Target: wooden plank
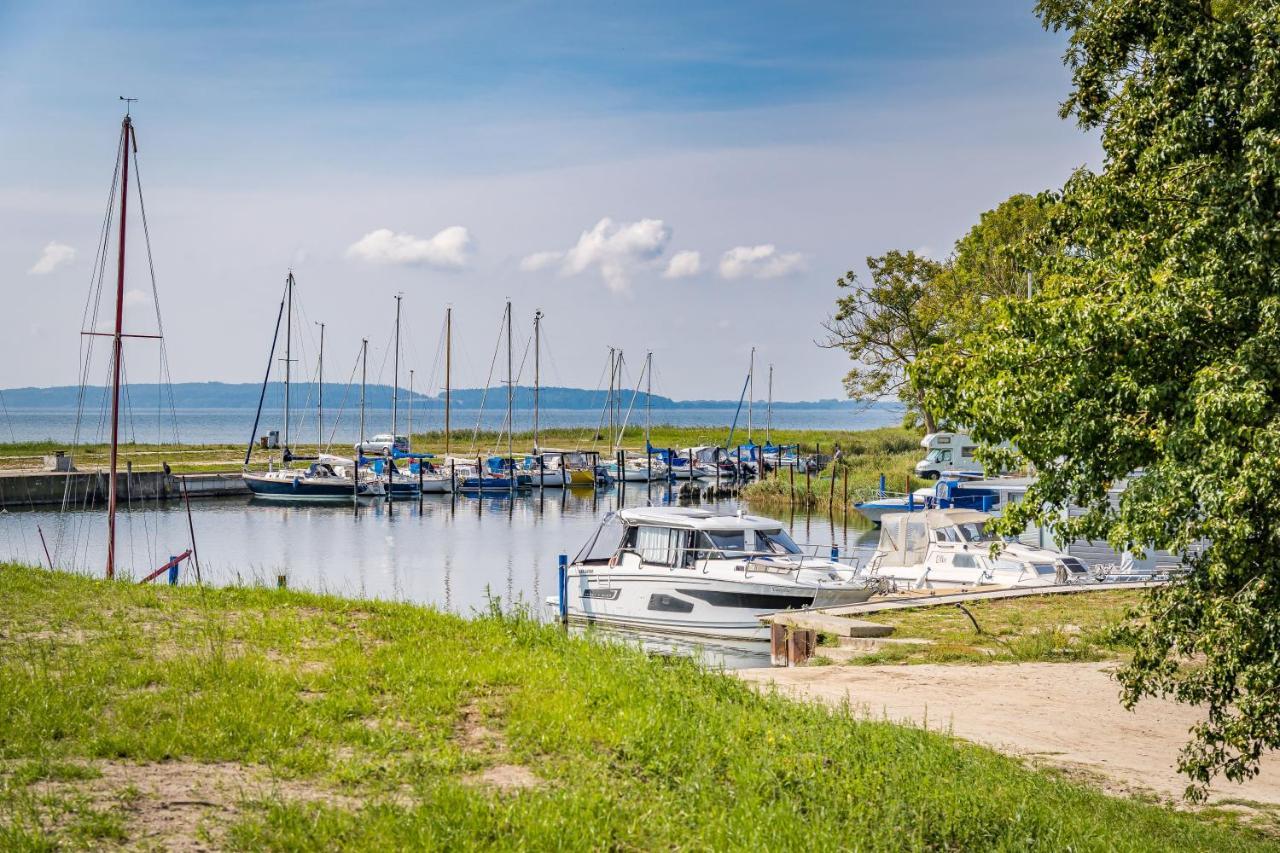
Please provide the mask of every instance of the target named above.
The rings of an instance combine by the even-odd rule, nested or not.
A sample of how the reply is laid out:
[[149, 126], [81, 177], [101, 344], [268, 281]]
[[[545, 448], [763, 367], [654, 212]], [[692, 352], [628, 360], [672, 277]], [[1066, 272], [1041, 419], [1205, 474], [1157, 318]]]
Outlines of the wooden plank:
[[762, 617], [762, 621], [776, 626], [780, 625], [844, 637], [879, 637], [891, 635], [895, 629], [891, 626], [873, 623], [846, 618], [819, 611], [783, 611]]
[[932, 595], [892, 595], [870, 600], [863, 603], [825, 608], [818, 612], [839, 618], [845, 616], [980, 601], [1014, 599], [1023, 597], [1152, 588], [1162, 582], [1118, 582], [1021, 588], [1003, 587], [958, 591], [954, 588], [949, 590], [913, 591], [937, 593]]

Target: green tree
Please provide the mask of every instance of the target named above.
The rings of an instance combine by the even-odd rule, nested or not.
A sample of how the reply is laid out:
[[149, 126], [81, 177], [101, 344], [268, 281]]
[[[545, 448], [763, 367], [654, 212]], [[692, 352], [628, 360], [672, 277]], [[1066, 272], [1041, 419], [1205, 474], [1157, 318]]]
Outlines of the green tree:
[[[1088, 510], [1060, 526], [1065, 536], [1108, 540], [1117, 548], [1160, 548], [1189, 554], [1190, 574], [1153, 592], [1132, 624], [1137, 652], [1119, 675], [1125, 704], [1158, 694], [1203, 707], [1204, 716], [1179, 758], [1196, 797], [1218, 772], [1237, 780], [1256, 773], [1260, 754], [1280, 744], [1280, 287], [1280, 6], [1275, 0], [1041, 0], [1036, 10], [1047, 28], [1068, 31], [1072, 88], [1062, 110], [1085, 127], [1102, 129], [1103, 171], [1072, 176], [1052, 214], [1054, 235], [1069, 249], [1052, 256], [1043, 290], [1032, 300], [1001, 299], [992, 304], [983, 327], [956, 345], [939, 348], [912, 372], [929, 405], [968, 426], [987, 447], [1009, 440], [1039, 474], [1025, 501], [1007, 509], [1000, 523], [1006, 532], [1053, 518], [1070, 502]], [[1108, 501], [1106, 488], [1129, 479], [1118, 507]]]
[[868, 257], [866, 261], [871, 277], [870, 287], [864, 287], [852, 270], [837, 280], [837, 286], [849, 292], [838, 299], [836, 313], [823, 325], [828, 334], [824, 346], [844, 349], [855, 360], [855, 364], [843, 381], [849, 397], [862, 399], [896, 396], [921, 415], [927, 432], [936, 430], [935, 419], [909, 376], [908, 367], [940, 339], [946, 319], [938, 281], [946, 272], [945, 264], [912, 253], [892, 250], [879, 257]]
[[1015, 194], [993, 209], [983, 213], [979, 221], [956, 244], [952, 260], [957, 299], [974, 319], [983, 304], [1000, 297], [1020, 297], [1026, 294], [1028, 273], [1037, 281], [1044, 275], [1047, 260], [1053, 252], [1053, 239], [1046, 229], [1056, 199], [1048, 192], [1035, 195]]

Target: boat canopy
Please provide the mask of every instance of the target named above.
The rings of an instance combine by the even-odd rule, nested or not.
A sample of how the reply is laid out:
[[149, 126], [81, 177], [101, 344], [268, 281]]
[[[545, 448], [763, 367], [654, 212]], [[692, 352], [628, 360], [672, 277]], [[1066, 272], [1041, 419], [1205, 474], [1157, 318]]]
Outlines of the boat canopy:
[[588, 562], [606, 562], [612, 558], [621, 544], [626, 529], [617, 513], [611, 511], [602, 520], [593, 534], [573, 560], [573, 564], [580, 564]]
[[615, 514], [628, 525], [664, 527], [697, 530], [766, 530], [783, 529], [784, 525], [779, 521], [764, 517], [745, 515], [718, 515], [703, 509], [683, 507], [644, 507], [620, 510]]
[[985, 523], [991, 516], [987, 513], [963, 509], [947, 509], [885, 514], [881, 520], [881, 530], [878, 550], [881, 566], [906, 566], [919, 565], [925, 561], [930, 540], [930, 531], [968, 523]]

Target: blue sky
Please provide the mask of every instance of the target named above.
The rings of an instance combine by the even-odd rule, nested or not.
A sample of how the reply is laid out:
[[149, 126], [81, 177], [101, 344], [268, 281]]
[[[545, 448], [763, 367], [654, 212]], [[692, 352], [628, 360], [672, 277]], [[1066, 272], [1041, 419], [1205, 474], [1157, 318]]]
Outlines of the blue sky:
[[[814, 347], [839, 274], [890, 248], [917, 248], [941, 257], [979, 214], [1014, 192], [1059, 186], [1075, 167], [1098, 160], [1097, 142], [1055, 115], [1067, 88], [1061, 37], [1043, 32], [1027, 3], [657, 3], [329, 4], [0, 3], [0, 92], [9, 114], [0, 138], [8, 178], [0, 185], [0, 266], [12, 311], [0, 347], [0, 387], [74, 383], [78, 334], [112, 162], [122, 94], [135, 96], [140, 157], [174, 378], [255, 380], [260, 372], [281, 279], [292, 265], [307, 318], [326, 320], [329, 352], [344, 363], [363, 335], [382, 348], [394, 292], [412, 316], [407, 359], [422, 377], [431, 373], [443, 305], [453, 304], [459, 330], [460, 384], [483, 383], [503, 298], [513, 298], [519, 326], [541, 307], [554, 357], [547, 381], [595, 387], [609, 345], [623, 346], [635, 365], [653, 348], [661, 392], [677, 397], [731, 397], [737, 392], [750, 346], [777, 369], [780, 398], [838, 397], [846, 356]], [[138, 329], [154, 321], [141, 264], [131, 265], [129, 319]], [[155, 377], [154, 358], [138, 343], [129, 371], [137, 381]], [[36, 342], [65, 341], [44, 359], [22, 357]]]

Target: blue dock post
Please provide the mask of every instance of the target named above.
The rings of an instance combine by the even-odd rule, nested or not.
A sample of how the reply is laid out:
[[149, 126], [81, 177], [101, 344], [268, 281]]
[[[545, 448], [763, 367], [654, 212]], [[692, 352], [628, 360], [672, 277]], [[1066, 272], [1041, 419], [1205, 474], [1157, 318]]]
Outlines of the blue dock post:
[[168, 579], [169, 585], [176, 585], [178, 580], [179, 567], [177, 555], [170, 555], [169, 560], [172, 565], [168, 568]]
[[830, 554], [830, 559], [834, 562], [838, 562], [839, 558], [839, 544], [832, 544]]
[[559, 617], [561, 624], [567, 624], [568, 610], [567, 558], [567, 554], [560, 554], [558, 557], [558, 569]]
[[886, 486], [886, 480], [885, 475], [881, 472], [879, 479], [879, 492], [878, 497], [882, 498], [885, 496]]

